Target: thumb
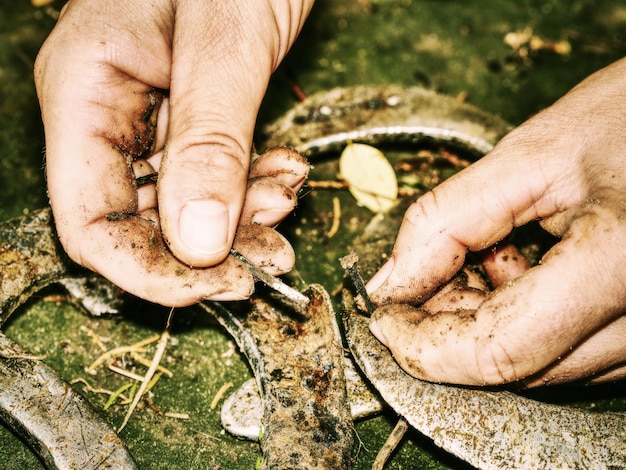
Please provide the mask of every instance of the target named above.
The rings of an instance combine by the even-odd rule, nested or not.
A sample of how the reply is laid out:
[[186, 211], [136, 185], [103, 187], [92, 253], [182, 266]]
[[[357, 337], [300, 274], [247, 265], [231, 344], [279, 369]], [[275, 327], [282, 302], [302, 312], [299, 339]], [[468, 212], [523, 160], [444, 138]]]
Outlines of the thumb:
[[[547, 126], [541, 124], [548, 118], [543, 114], [511, 132], [489, 154], [424, 195], [411, 205], [405, 215], [390, 259], [368, 283], [367, 288], [374, 303], [405, 302], [421, 302], [428, 298], [435, 289], [453, 276], [463, 264], [467, 250], [480, 251], [503, 239], [515, 227], [536, 219], [546, 217], [572, 206], [582, 199], [583, 187], [572, 165], [567, 165], [566, 161], [571, 145], [559, 142], [559, 137], [546, 135], [544, 140], [539, 132]], [[563, 148], [562, 153], [551, 156], [538, 144], [548, 142], [549, 137], [556, 142], [546, 148]]]
[[158, 200], [162, 230], [170, 248], [179, 259], [192, 266], [204, 267], [217, 264], [226, 257], [233, 241], [245, 198], [252, 138], [257, 113], [276, 61], [272, 39], [259, 38], [264, 33], [250, 25], [263, 22], [253, 18], [258, 13], [251, 2], [248, 8], [237, 8], [241, 2], [203, 2], [200, 6], [193, 2], [179, 2], [173, 40], [168, 139], [160, 169]]

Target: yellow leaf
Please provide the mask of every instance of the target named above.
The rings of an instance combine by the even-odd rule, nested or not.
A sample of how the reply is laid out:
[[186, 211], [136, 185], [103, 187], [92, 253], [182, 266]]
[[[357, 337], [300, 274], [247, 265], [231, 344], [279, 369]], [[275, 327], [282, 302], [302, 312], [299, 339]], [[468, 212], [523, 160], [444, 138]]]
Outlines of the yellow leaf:
[[386, 212], [394, 205], [398, 195], [398, 184], [394, 169], [381, 151], [371, 146], [364, 144], [356, 144], [350, 143], [343, 151], [339, 161], [341, 178], [347, 182], [351, 193], [360, 204], [375, 212]]

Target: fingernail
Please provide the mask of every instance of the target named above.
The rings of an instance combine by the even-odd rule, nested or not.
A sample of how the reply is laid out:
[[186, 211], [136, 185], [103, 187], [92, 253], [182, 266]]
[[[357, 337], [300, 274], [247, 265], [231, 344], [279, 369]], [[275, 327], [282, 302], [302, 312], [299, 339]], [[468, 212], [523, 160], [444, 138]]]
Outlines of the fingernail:
[[281, 178], [282, 182], [288, 186], [297, 193], [298, 191], [306, 180], [308, 176], [304, 175], [295, 173], [287, 173], [284, 178]]
[[221, 202], [213, 200], [191, 200], [186, 203], [181, 212], [179, 222], [180, 235], [183, 242], [192, 250], [202, 255], [212, 255], [223, 251], [227, 249], [229, 222], [229, 215], [226, 206]]
[[274, 226], [283, 219], [286, 215], [290, 213], [293, 209], [291, 206], [288, 210], [262, 210], [255, 213], [252, 217], [252, 223], [254, 224], [266, 226]]
[[391, 273], [394, 267], [394, 259], [390, 258], [379, 270], [370, 280], [366, 285], [366, 291], [369, 293], [376, 291], [387, 279]]
[[252, 289], [248, 289], [246, 293], [231, 291], [214, 294], [206, 300], [219, 301], [239, 301], [248, 299], [252, 293]]
[[369, 325], [370, 332], [384, 345], [386, 346], [387, 345], [387, 341], [386, 337], [381, 330], [380, 324], [376, 320], [372, 320]]

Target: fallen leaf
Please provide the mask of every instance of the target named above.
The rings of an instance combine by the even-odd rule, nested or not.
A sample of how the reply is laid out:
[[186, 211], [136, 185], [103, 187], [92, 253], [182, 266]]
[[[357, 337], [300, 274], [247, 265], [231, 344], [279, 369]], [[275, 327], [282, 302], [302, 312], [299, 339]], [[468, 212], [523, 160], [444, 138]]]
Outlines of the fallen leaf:
[[388, 211], [394, 204], [398, 196], [398, 185], [395, 172], [389, 161], [379, 149], [365, 144], [349, 143], [342, 153], [339, 161], [341, 178], [347, 182], [350, 191], [358, 203], [377, 213]]

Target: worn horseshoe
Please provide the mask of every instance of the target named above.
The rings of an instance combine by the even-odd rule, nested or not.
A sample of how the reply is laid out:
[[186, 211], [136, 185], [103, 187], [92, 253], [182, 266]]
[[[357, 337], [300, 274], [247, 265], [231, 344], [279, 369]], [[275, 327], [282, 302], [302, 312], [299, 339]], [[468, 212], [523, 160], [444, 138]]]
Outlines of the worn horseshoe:
[[[626, 413], [597, 413], [538, 402], [510, 392], [494, 392], [434, 384], [414, 379], [402, 371], [385, 348], [368, 332], [366, 320], [359, 314], [349, 294], [344, 293], [344, 304], [347, 340], [356, 363], [387, 404], [414, 427], [447, 451], [480, 468], [585, 468], [626, 467]], [[510, 126], [501, 120], [451, 98], [417, 88], [391, 87], [360, 87], [334, 90], [312, 96], [268, 128], [268, 146], [280, 144], [295, 147], [313, 160], [320, 154], [339, 151], [350, 141], [374, 144], [400, 144], [433, 143], [459, 148], [478, 157], [487, 152], [510, 130]], [[359, 241], [375, 245], [374, 253], [389, 252], [392, 246], [388, 221], [374, 219]], [[362, 260], [361, 267], [369, 276], [377, 270], [380, 258]]]
[[[437, 444], [475, 465], [487, 468], [522, 466], [528, 463], [523, 454], [527, 449], [517, 443], [540, 442], [539, 450], [527, 455], [535, 459], [529, 465], [596, 466], [623, 466], [626, 461], [626, 413], [597, 414], [549, 405], [504, 392], [490, 401], [483, 391], [428, 384], [412, 379], [393, 369], [394, 362], [384, 348], [379, 351], [367, 341], [374, 340], [363, 328], [363, 322], [346, 300], [346, 309], [349, 313], [348, 340], [358, 363], [388, 404], [420, 431], [434, 439]], [[295, 147], [311, 158], [341, 148], [348, 141], [371, 143], [438, 143], [463, 149], [479, 156], [488, 151], [510, 129], [507, 124], [473, 107], [459, 103], [453, 99], [417, 88], [385, 87], [356, 87], [333, 90], [313, 96], [267, 128], [267, 146], [287, 145]], [[34, 372], [35, 367], [49, 368], [16, 345], [8, 342], [0, 348], [0, 363], [7, 371], [0, 381], [0, 417], [27, 440], [50, 468], [82, 467], [93, 468], [104, 464], [116, 468], [137, 468], [123, 443], [86, 403], [56, 374], [46, 379]], [[0, 327], [18, 306], [39, 289], [68, 275], [70, 265], [58, 247], [49, 210], [41, 210], [0, 225]], [[460, 402], [476, 408], [491, 406], [494, 413], [485, 415], [486, 422], [476, 427], [476, 433], [460, 433], [440, 426], [453, 426], [452, 422], [439, 417], [440, 428], [431, 426], [429, 419], [446, 410], [464, 419]], [[42, 380], [52, 382], [56, 386], [41, 390], [37, 406], [26, 406], [22, 393], [16, 383], [22, 381], [37, 388]], [[70, 427], [47, 414], [50, 403], [60, 403], [53, 409], [74, 410], [83, 417]], [[52, 433], [67, 439], [68, 446], [58, 446], [48, 431], [42, 432], [41, 416], [46, 425], [58, 426]], [[536, 413], [546, 418], [536, 423], [532, 419], [505, 421], [513, 409], [513, 417]], [[501, 432], [503, 423], [516, 433], [506, 434], [497, 442], [493, 436]], [[406, 402], [406, 393], [419, 393], [423, 401], [410, 397], [411, 403]], [[404, 400], [387, 387], [397, 383]], [[391, 370], [389, 378], [381, 375], [381, 366]], [[495, 441], [502, 452], [493, 453]], [[431, 407], [423, 406], [430, 399]]]
[[[0, 333], [0, 418], [28, 443], [48, 468], [76, 468], [89, 469], [112, 468], [123, 470], [138, 468], [123, 442], [116, 433], [98, 414], [92, 406], [73, 390], [71, 386], [57, 373], [21, 346]], [[48, 208], [4, 223], [0, 225], [0, 328], [18, 306], [38, 290], [53, 282], [57, 282], [70, 275], [72, 265], [59, 246]]]

